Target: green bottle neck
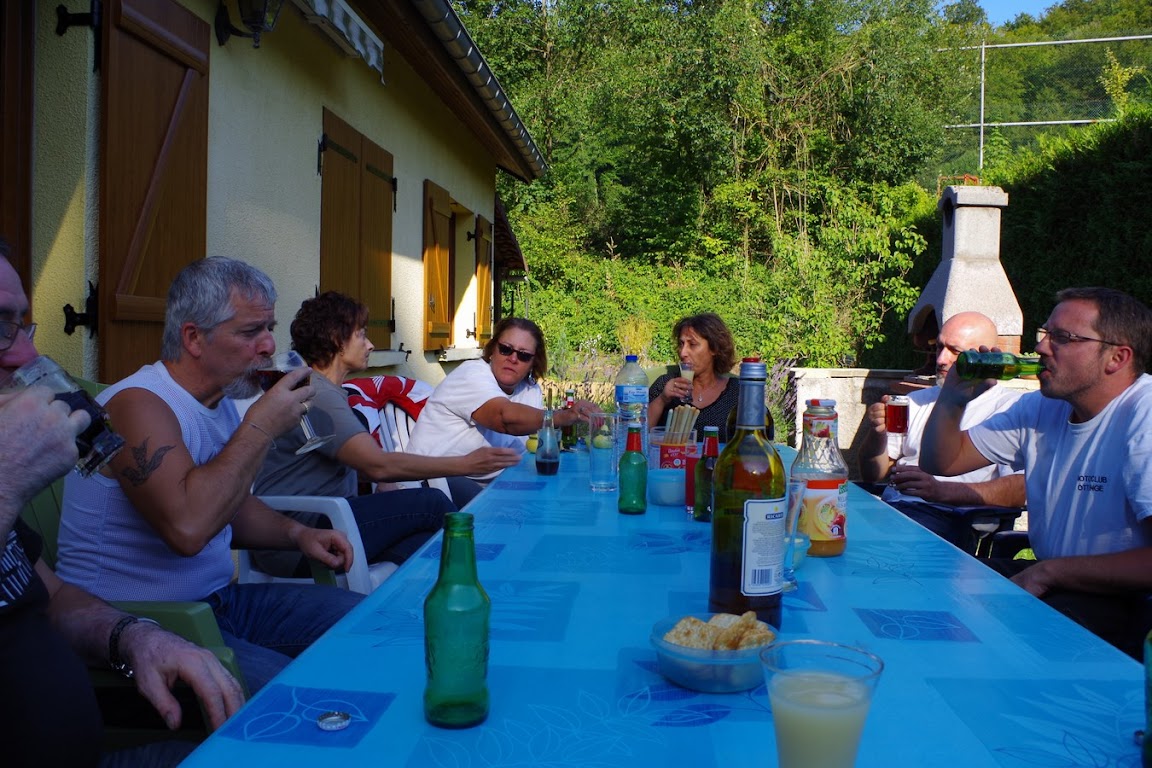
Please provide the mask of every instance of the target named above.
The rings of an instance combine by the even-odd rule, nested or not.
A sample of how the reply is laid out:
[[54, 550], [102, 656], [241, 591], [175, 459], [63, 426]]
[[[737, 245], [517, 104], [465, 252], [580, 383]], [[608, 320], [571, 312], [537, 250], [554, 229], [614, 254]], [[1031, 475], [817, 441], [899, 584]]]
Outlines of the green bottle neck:
[[[439, 580], [455, 583], [474, 583], [478, 581], [476, 563], [472, 515], [467, 513], [450, 513], [446, 518], [439, 573]], [[467, 520], [459, 519], [467, 516]]]

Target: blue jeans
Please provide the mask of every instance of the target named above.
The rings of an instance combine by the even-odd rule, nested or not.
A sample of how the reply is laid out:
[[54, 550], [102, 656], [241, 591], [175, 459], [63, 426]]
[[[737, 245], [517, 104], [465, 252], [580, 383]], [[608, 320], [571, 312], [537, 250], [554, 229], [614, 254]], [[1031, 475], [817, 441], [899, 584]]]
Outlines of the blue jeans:
[[306, 648], [363, 599], [362, 595], [333, 587], [289, 584], [232, 584], [204, 598], [216, 615], [225, 643], [235, 652], [250, 693], [255, 693]]

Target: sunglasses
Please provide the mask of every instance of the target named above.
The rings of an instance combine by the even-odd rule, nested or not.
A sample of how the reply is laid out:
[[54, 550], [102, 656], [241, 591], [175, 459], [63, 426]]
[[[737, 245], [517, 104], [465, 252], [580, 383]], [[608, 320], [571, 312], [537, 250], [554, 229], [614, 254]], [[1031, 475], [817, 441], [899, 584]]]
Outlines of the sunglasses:
[[531, 362], [535, 358], [535, 353], [531, 353], [516, 349], [501, 342], [497, 342], [497, 349], [500, 355], [507, 357], [515, 355], [520, 362], [525, 363]]

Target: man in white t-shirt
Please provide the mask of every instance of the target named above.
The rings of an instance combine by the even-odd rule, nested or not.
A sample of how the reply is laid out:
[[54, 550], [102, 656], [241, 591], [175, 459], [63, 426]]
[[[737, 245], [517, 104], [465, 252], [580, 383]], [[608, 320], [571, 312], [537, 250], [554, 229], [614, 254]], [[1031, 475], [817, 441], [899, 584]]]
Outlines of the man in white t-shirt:
[[[972, 525], [976, 511], [991, 507], [1014, 508], [1024, 506], [1024, 475], [1003, 464], [994, 464], [951, 478], [933, 476], [919, 467], [922, 433], [941, 390], [937, 386], [910, 393], [907, 431], [904, 439], [888, 433], [885, 411], [888, 396], [867, 408], [866, 425], [870, 426], [859, 454], [859, 467], [862, 479], [868, 482], [887, 482], [882, 499], [922, 526], [967, 552], [974, 553], [977, 541]], [[936, 371], [938, 385], [942, 382], [960, 353], [972, 348], [996, 345], [997, 330], [993, 320], [978, 312], [961, 312], [952, 316], [944, 323], [937, 338]], [[968, 428], [1007, 408], [1019, 398], [1023, 392], [997, 385], [977, 397], [965, 411], [961, 427]]]
[[1041, 392], [1025, 394], [1013, 407], [964, 432], [960, 425], [966, 405], [990, 386], [990, 381], [963, 381], [949, 374], [925, 431], [922, 466], [934, 472], [953, 476], [996, 461], [1026, 469], [1030, 537], [1038, 562], [994, 563], [1016, 583], [1138, 659], [1145, 627], [1144, 602], [1152, 586], [1152, 473], [1148, 472], [1152, 449], [1152, 378], [1144, 373], [1152, 352], [1152, 310], [1120, 291], [1103, 288], [1072, 288], [1057, 293], [1057, 305], [1038, 334], [1037, 351], [1045, 368], [1039, 375]]

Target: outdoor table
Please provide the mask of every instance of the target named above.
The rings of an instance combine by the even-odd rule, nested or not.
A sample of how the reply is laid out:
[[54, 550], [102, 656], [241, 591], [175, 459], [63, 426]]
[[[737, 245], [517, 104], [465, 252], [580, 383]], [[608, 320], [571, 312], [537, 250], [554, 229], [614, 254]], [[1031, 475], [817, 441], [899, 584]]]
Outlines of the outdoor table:
[[[548, 766], [775, 766], [774, 734], [764, 686], [741, 694], [702, 694], [677, 687], [660, 676], [649, 640], [652, 624], [663, 617], [707, 611], [710, 526], [690, 520], [683, 508], [650, 507], [644, 516], [622, 516], [616, 512], [616, 494], [589, 492], [587, 453], [563, 453], [559, 475], [537, 477], [530, 457], [506, 471], [467, 508], [475, 515], [479, 578], [491, 597], [490, 714], [484, 725], [464, 730], [439, 730], [423, 720], [424, 658], [421, 604], [436, 579], [440, 542], [436, 536], [358, 607], [281, 673], [190, 757], [185, 766]], [[851, 485], [847, 520], [848, 546], [840, 558], [807, 558], [798, 569], [799, 588], [784, 597], [782, 638], [819, 638], [859, 646], [879, 655], [886, 664], [864, 732], [857, 766], [1127, 766], [1140, 764], [1132, 733], [1144, 724], [1143, 667], [978, 562], [912, 522], [879, 500]], [[315, 723], [329, 709], [350, 712], [353, 722], [343, 731], [323, 731]], [[781, 448], [787, 462], [795, 452]]]

